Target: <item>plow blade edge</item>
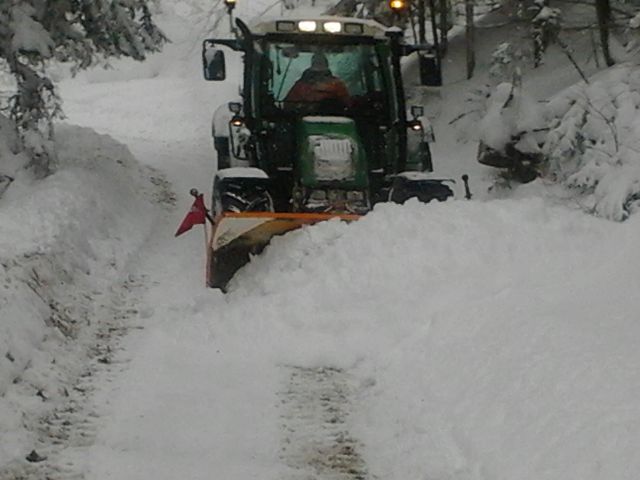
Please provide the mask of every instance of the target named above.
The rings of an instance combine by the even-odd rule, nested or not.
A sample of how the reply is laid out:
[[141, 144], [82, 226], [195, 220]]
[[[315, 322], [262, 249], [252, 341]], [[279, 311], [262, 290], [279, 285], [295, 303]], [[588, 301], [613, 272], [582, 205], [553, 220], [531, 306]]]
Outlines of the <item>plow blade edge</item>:
[[311, 213], [236, 212], [225, 212], [216, 219], [212, 232], [208, 248], [207, 269], [207, 286], [215, 288], [219, 288], [224, 291], [227, 284], [236, 272], [250, 260], [250, 256], [258, 254], [265, 248], [273, 237], [283, 234], [301, 227], [336, 218], [346, 221], [357, 220], [361, 216], [349, 214]]

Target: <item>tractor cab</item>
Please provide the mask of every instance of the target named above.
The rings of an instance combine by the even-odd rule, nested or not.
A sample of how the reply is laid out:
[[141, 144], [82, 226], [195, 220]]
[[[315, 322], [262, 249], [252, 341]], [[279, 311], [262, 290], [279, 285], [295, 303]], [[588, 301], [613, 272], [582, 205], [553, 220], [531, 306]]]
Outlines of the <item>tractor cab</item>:
[[364, 213], [376, 202], [385, 200], [392, 177], [404, 171], [432, 171], [432, 166], [427, 134], [419, 119], [420, 109], [415, 110], [415, 118], [407, 119], [399, 58], [421, 48], [401, 44], [401, 31], [387, 28], [376, 22], [350, 18], [321, 17], [313, 19], [290, 19], [259, 22], [251, 27], [237, 19], [238, 38], [233, 40], [205, 39], [203, 46], [203, 60], [205, 79], [220, 80], [226, 77], [224, 55], [220, 47], [225, 46], [244, 53], [243, 100], [241, 107], [230, 105], [238, 111], [230, 123], [229, 147], [236, 158], [243, 160], [250, 166], [263, 170], [271, 181], [270, 191], [277, 211], [327, 211], [336, 206], [328, 196], [344, 197], [343, 210], [353, 213]]

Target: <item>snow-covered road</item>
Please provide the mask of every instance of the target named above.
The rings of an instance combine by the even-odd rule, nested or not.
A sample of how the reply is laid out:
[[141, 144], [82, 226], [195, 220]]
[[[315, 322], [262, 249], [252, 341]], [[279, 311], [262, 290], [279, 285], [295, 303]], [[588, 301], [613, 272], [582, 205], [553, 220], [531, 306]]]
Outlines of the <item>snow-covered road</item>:
[[[132, 282], [112, 299], [130, 332], [108, 351], [108, 363], [89, 380], [88, 413], [80, 427], [91, 433], [56, 456], [59, 478], [71, 478], [70, 471], [89, 480], [176, 479], [411, 479], [636, 480], [640, 471], [640, 355], [638, 248], [639, 218], [619, 225], [585, 215], [581, 210], [540, 196], [540, 184], [517, 192], [516, 198], [431, 205], [382, 205], [357, 224], [328, 222], [281, 237], [237, 275], [227, 296], [203, 288], [203, 235], [198, 229], [176, 240], [172, 234], [191, 202], [188, 191], [193, 186], [208, 192], [216, 164], [208, 130], [215, 106], [238, 92], [233, 82], [213, 85], [201, 81], [196, 51], [189, 57], [165, 56], [176, 63], [133, 78], [98, 72], [61, 84], [68, 121], [96, 129], [126, 144], [140, 162], [161, 171], [173, 187], [176, 209], [165, 204], [146, 243], [126, 268]], [[457, 146], [448, 134], [437, 148], [447, 154], [449, 172], [467, 171], [455, 161], [468, 162], [469, 145]]]
[[[300, 477], [291, 468], [291, 448], [280, 393], [288, 386], [290, 368], [335, 368], [349, 373], [355, 386], [345, 433], [353, 440], [370, 476], [381, 478], [603, 478], [633, 479], [640, 466], [637, 462], [640, 380], [636, 349], [639, 336], [635, 239], [640, 229], [637, 219], [619, 226], [537, 198], [434, 205], [384, 206], [357, 224], [327, 223], [277, 239], [269, 250], [240, 273], [227, 297], [201, 287], [202, 237], [198, 231], [176, 241], [171, 235], [189, 201], [188, 186], [207, 184], [213, 170], [210, 145], [201, 125], [189, 124], [194, 88], [189, 82], [184, 96], [165, 96], [161, 134], [137, 134], [134, 120], [128, 125], [96, 115], [90, 124], [127, 142], [140, 160], [162, 169], [176, 186], [180, 208], [161, 221], [134, 270], [148, 280], [137, 301], [140, 317], [131, 320], [145, 329], [130, 334], [115, 362], [127, 362], [125, 371], [95, 396], [102, 407], [94, 445], [67, 452], [72, 462], [89, 472], [87, 479], [220, 478], [333, 478], [319, 473], [317, 460], [303, 465]], [[124, 103], [168, 88], [160, 78], [121, 87], [132, 95]], [[116, 100], [95, 95], [96, 111], [120, 113]], [[296, 444], [324, 426], [308, 422], [293, 437]], [[74, 93], [66, 91], [67, 110], [74, 121]], [[180, 129], [192, 135], [186, 141], [166, 133]], [[76, 91], [86, 92], [98, 87], [89, 84]]]

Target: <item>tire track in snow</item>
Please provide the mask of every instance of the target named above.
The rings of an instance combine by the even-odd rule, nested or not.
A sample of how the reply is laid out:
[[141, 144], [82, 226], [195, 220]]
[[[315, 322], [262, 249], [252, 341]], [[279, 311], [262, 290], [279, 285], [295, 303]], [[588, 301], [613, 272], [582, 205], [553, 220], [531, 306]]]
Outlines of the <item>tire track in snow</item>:
[[109, 383], [127, 368], [127, 361], [118, 360], [117, 355], [122, 349], [120, 345], [121, 340], [130, 330], [140, 328], [133, 321], [140, 313], [136, 307], [138, 298], [143, 290], [148, 288], [145, 276], [137, 277], [130, 275], [126, 280], [113, 286], [105, 301], [104, 309], [95, 319], [100, 325], [93, 337], [94, 343], [86, 353], [87, 366], [83, 373], [71, 384], [59, 386], [64, 392], [65, 398], [47, 414], [36, 421], [33, 429], [35, 436], [35, 450], [41, 459], [34, 461], [21, 460], [10, 463], [0, 468], [0, 480], [82, 480], [86, 477], [83, 468], [63, 456], [67, 449], [87, 447], [93, 444], [97, 431], [96, 419], [100, 418], [102, 407], [94, 404], [93, 395], [105, 382]]
[[281, 452], [281, 459], [292, 471], [286, 480], [364, 480], [370, 478], [366, 465], [360, 453], [365, 446], [349, 433], [349, 414], [353, 407], [352, 402], [356, 389], [355, 383], [347, 373], [340, 369], [328, 367], [313, 368], [287, 367], [288, 378], [285, 388], [279, 393], [283, 434]]

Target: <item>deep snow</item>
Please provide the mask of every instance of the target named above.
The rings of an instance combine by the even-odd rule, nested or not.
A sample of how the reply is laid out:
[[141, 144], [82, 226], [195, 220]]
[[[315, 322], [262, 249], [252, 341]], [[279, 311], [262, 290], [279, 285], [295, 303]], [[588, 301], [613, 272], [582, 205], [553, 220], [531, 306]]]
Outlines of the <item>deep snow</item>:
[[95, 332], [101, 322], [100, 303], [112, 286], [123, 280], [125, 267], [147, 238], [159, 208], [152, 203], [163, 203], [162, 189], [156, 189], [149, 179], [162, 184], [161, 175], [139, 165], [126, 148], [112, 139], [85, 128], [62, 126], [58, 129], [59, 172], [33, 185], [25, 175], [16, 179], [0, 202], [0, 277], [3, 287], [0, 291], [0, 426], [3, 440], [0, 444], [0, 458], [3, 464], [25, 455], [35, 442], [33, 427], [38, 416], [52, 409], [51, 404], [65, 396], [65, 384], [82, 373], [87, 357], [83, 346], [94, 341], [89, 332]]
[[[640, 466], [636, 453], [640, 448], [640, 360], [636, 347], [640, 337], [637, 263], [638, 218], [619, 224], [588, 216], [570, 200], [552, 197], [541, 181], [496, 200], [484, 190], [493, 181], [489, 170], [474, 164], [473, 142], [460, 146], [446, 120], [468, 85], [452, 85], [443, 91], [436, 128], [436, 169], [446, 176], [469, 172], [479, 201], [455, 201], [434, 205], [382, 205], [358, 223], [327, 222], [281, 237], [237, 275], [227, 296], [202, 287], [203, 239], [199, 229], [175, 241], [172, 233], [190, 204], [189, 187], [208, 191], [215, 163], [209, 135], [211, 113], [219, 103], [238, 93], [233, 81], [212, 85], [201, 81], [196, 41], [187, 31], [199, 2], [168, 4], [165, 29], [178, 40], [168, 50], [133, 72], [126, 62], [109, 71], [95, 70], [61, 85], [68, 119], [124, 142], [143, 166], [138, 166], [123, 147], [107, 137], [68, 126], [61, 134], [63, 168], [36, 191], [26, 184], [0, 201], [2, 258], [14, 263], [0, 326], [26, 339], [17, 343], [0, 330], [0, 346], [25, 353], [2, 384], [6, 393], [0, 400], [0, 477], [108, 479], [217, 478], [314, 479], [325, 430], [327, 426], [295, 418], [296, 396], [305, 398], [305, 386], [293, 383], [291, 371], [336, 371], [344, 434], [352, 439], [371, 479], [636, 479]], [[52, 308], [17, 280], [24, 274], [23, 253], [42, 250], [49, 282], [67, 281], [51, 290], [68, 307], [83, 310], [89, 322], [132, 330], [120, 343], [93, 337], [88, 327], [76, 342], [53, 338], [55, 330], [42, 324]], [[48, 411], [54, 402], [59, 420], [71, 423], [58, 447], [51, 440], [51, 431], [37, 425], [37, 415]], [[71, 404], [78, 412], [63, 414], [74, 398], [72, 379], [86, 368], [93, 373], [74, 386], [90, 392]], [[50, 458], [36, 469], [23, 468], [25, 457], [33, 447]], [[179, 207], [171, 210], [172, 194], [150, 166], [170, 179]], [[108, 345], [97, 358], [89, 357], [84, 348], [97, 342]], [[17, 387], [9, 380], [30, 363]], [[292, 461], [292, 440], [303, 448]], [[70, 401], [56, 389], [72, 389]], [[50, 400], [35, 395], [42, 386]], [[54, 357], [63, 367], [48, 367]], [[319, 387], [311, 377], [308, 392]]]

